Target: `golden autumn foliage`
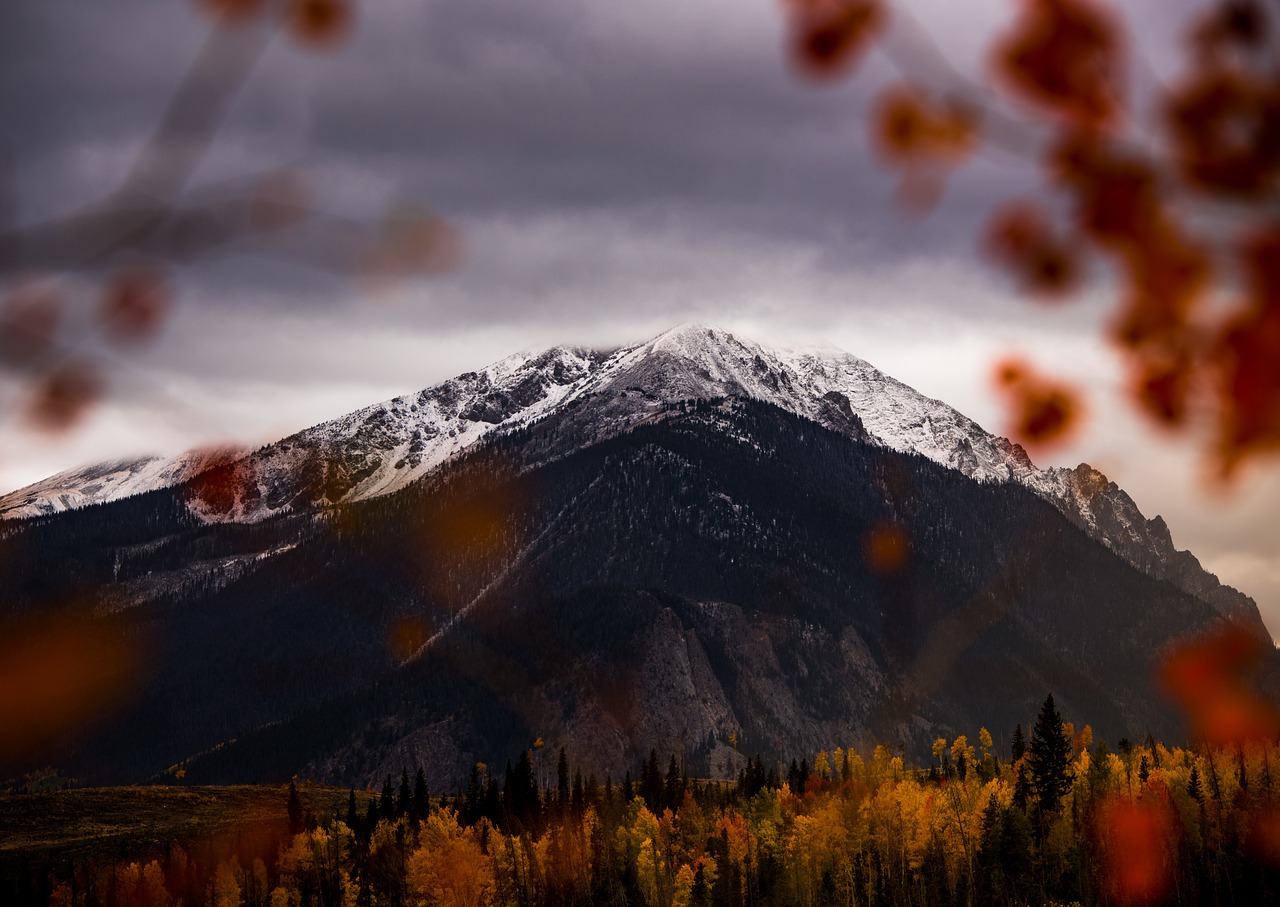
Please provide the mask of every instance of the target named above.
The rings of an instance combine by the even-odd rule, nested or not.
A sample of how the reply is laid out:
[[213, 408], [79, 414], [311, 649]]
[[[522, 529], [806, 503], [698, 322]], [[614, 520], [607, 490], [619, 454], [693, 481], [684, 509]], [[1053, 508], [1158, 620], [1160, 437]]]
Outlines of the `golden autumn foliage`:
[[[1149, 741], [1143, 746], [1091, 744], [1088, 726], [1072, 735], [1081, 744], [1070, 760], [1067, 794], [1049, 813], [1018, 802], [1018, 768], [989, 733], [976, 736], [989, 757], [976, 761], [966, 735], [939, 738], [931, 768], [913, 767], [884, 744], [864, 758], [853, 745], [828, 750], [828, 778], [799, 792], [783, 781], [752, 792], [731, 782], [691, 781], [675, 809], [592, 782], [582, 798], [567, 799], [553, 789], [541, 793], [543, 817], [525, 824], [506, 811], [499, 796], [492, 815], [468, 814], [438, 800], [428, 811], [361, 819], [361, 803], [377, 796], [353, 793], [348, 819], [317, 822], [272, 844], [258, 836], [256, 850], [218, 849], [197, 865], [182, 847], [122, 855], [116, 863], [58, 864], [48, 884], [52, 904], [89, 907], [89, 892], [109, 890], [115, 907], [170, 907], [180, 901], [225, 907], [371, 907], [448, 905], [529, 907], [569, 903], [625, 903], [659, 907], [745, 907], [749, 904], [794, 907], [852, 903], [865, 905], [1073, 903], [1085, 905], [1263, 903], [1277, 894], [1275, 872], [1280, 869], [1280, 785], [1272, 772], [1280, 751], [1274, 740], [1192, 749]], [[248, 848], [254, 833], [230, 837]]]

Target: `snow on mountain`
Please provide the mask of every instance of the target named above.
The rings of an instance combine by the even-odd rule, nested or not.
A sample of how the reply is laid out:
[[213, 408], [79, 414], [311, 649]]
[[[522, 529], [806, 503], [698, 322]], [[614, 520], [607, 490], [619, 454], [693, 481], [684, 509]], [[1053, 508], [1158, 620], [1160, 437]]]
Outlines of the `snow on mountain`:
[[992, 434], [945, 403], [927, 397], [847, 352], [832, 348], [790, 350], [768, 347], [710, 327], [684, 324], [641, 344], [607, 352], [558, 347], [522, 352], [417, 393], [377, 404], [303, 431], [239, 458], [221, 451], [105, 463], [65, 472], [0, 498], [0, 517], [20, 518], [52, 513], [197, 479], [215, 488], [216, 493], [195, 495], [192, 506], [208, 520], [258, 520], [301, 504], [360, 500], [392, 492], [422, 478], [487, 435], [528, 425], [577, 402], [574, 419], [590, 421], [595, 437], [618, 431], [661, 412], [666, 402], [741, 395], [768, 402], [842, 432], [904, 452], [915, 452], [979, 481], [1018, 482], [1060, 509], [1071, 521], [1143, 571], [1167, 579], [1230, 614], [1257, 613], [1251, 601], [1204, 571], [1190, 553], [1177, 551], [1162, 519], [1146, 519], [1128, 495], [1091, 467], [1037, 469], [1020, 446]]
[[65, 471], [0, 497], [0, 518], [23, 518], [41, 516], [120, 499], [156, 489], [183, 483], [218, 464], [237, 460], [249, 454], [248, 448], [222, 447], [188, 452], [172, 458], [152, 456], [106, 461]]

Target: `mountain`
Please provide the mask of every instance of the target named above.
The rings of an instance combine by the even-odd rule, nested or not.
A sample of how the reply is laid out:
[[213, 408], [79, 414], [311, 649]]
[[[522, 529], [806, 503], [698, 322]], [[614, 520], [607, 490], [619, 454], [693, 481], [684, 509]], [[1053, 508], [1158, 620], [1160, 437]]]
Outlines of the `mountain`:
[[[192, 780], [253, 780], [301, 775], [360, 785], [421, 763], [437, 788], [457, 783], [477, 760], [499, 765], [539, 736], [616, 779], [654, 746], [681, 754], [697, 772], [731, 773], [750, 752], [781, 758], [883, 739], [923, 753], [934, 738], [990, 727], [998, 738], [1030, 720], [1046, 691], [1105, 738], [1178, 735], [1181, 721], [1152, 680], [1161, 650], [1229, 615], [1265, 631], [1253, 603], [1207, 574], [1120, 490], [1093, 469], [1037, 470], [1020, 448], [841, 351], [782, 352], [695, 325], [610, 353], [558, 348], [515, 356], [482, 370], [313, 428], [246, 455], [224, 454], [191, 468], [122, 465], [50, 481], [5, 498], [6, 508], [79, 508], [0, 523], [0, 572], [10, 616], [90, 597], [102, 630], [143, 648], [129, 698], [77, 739], [40, 757], [93, 779], [138, 780], [182, 764]], [[110, 501], [128, 474], [141, 494]]]
[[528, 425], [565, 406], [586, 402], [594, 436], [601, 437], [640, 423], [670, 401], [737, 396], [763, 401], [853, 437], [924, 456], [976, 480], [1017, 482], [1054, 505], [1072, 522], [1138, 568], [1210, 603], [1222, 614], [1250, 624], [1266, 635], [1254, 602], [1205, 571], [1190, 552], [1177, 550], [1162, 518], [1147, 519], [1124, 491], [1092, 467], [1037, 469], [1020, 446], [988, 432], [946, 404], [922, 395], [851, 354], [831, 348], [791, 351], [771, 349], [711, 327], [684, 324], [644, 343], [610, 352], [558, 347], [515, 355], [417, 393], [389, 400], [306, 430], [251, 453], [226, 449], [95, 465], [59, 474], [0, 498], [0, 518], [23, 518], [104, 502], [186, 482], [203, 473], [211, 490], [194, 504], [203, 520], [253, 522], [303, 506], [352, 502], [395, 492], [422, 478], [489, 434]]

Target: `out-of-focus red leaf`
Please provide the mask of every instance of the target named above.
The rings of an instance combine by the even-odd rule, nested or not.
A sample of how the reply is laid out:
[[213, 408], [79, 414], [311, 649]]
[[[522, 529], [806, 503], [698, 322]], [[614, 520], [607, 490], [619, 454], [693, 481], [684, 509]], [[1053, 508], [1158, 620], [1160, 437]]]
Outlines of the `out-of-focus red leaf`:
[[1015, 440], [1027, 447], [1045, 449], [1068, 441], [1082, 422], [1083, 406], [1079, 393], [1066, 384], [1038, 374], [1025, 364], [1015, 359], [998, 362], [994, 374], [996, 387], [1005, 397], [1009, 413], [1008, 433]]
[[895, 522], [881, 522], [871, 527], [863, 538], [864, 557], [868, 568], [875, 573], [883, 575], [891, 575], [899, 573], [908, 565], [910, 554], [910, 540], [903, 528]]
[[1186, 358], [1175, 358], [1161, 361], [1142, 361], [1138, 366], [1132, 393], [1142, 410], [1159, 423], [1172, 428], [1186, 423], [1193, 375], [1193, 365]]
[[1106, 862], [1104, 878], [1108, 887], [1120, 904], [1142, 904], [1157, 903], [1168, 890], [1172, 880], [1170, 850], [1174, 828], [1167, 806], [1158, 800], [1131, 801], [1123, 798], [1115, 798], [1103, 804], [1097, 815], [1097, 830], [1105, 848]]
[[188, 487], [196, 506], [215, 515], [227, 515], [232, 513], [238, 503], [258, 494], [255, 461], [233, 448], [213, 450], [205, 454], [205, 468], [190, 480]]
[[1247, 843], [1256, 858], [1273, 867], [1280, 867], [1280, 807], [1266, 806], [1258, 813], [1248, 834]]
[[59, 434], [75, 426], [104, 395], [105, 381], [100, 371], [89, 363], [81, 361], [71, 361], [61, 365], [40, 379], [27, 401], [24, 413], [26, 420], [38, 430]]
[[355, 16], [351, 0], [292, 0], [287, 11], [287, 20], [291, 34], [300, 42], [318, 49], [329, 49], [346, 39], [353, 28]]
[[892, 163], [906, 165], [921, 162], [943, 162], [959, 160], [971, 152], [975, 143], [975, 119], [967, 109], [953, 104], [931, 103], [922, 92], [907, 86], [894, 86], [881, 95], [873, 113], [873, 137], [881, 154]]
[[113, 706], [126, 694], [139, 675], [140, 661], [135, 646], [116, 632], [96, 623], [86, 615], [67, 614], [7, 625], [0, 632], [0, 764], [34, 756], [50, 745], [58, 745]]
[[268, 0], [197, 0], [197, 5], [208, 14], [221, 23], [238, 23], [248, 21], [263, 13], [267, 6]]
[[419, 617], [402, 617], [392, 622], [388, 632], [388, 648], [396, 661], [403, 661], [415, 654], [430, 637], [433, 631], [429, 623]]
[[849, 73], [887, 22], [887, 12], [879, 0], [793, 0], [787, 4], [790, 14], [790, 56], [797, 69], [808, 76], [819, 79], [830, 79]]
[[64, 298], [56, 284], [48, 281], [33, 281], [18, 286], [6, 294], [0, 307], [0, 358], [19, 364], [29, 364], [43, 356], [53, 347], [63, 317]]
[[1125, 301], [1113, 330], [1113, 336], [1122, 346], [1134, 349], [1154, 343], [1172, 354], [1185, 346], [1191, 318], [1212, 274], [1212, 259], [1207, 249], [1166, 221], [1150, 225], [1143, 241], [1135, 241], [1124, 247], [1120, 257], [1127, 285]]
[[1213, 192], [1246, 198], [1256, 198], [1274, 190], [1280, 180], [1280, 82], [1273, 77], [1268, 80], [1220, 66], [1198, 70], [1188, 82], [1171, 93], [1165, 112], [1178, 166], [1189, 184]]
[[993, 62], [998, 80], [1018, 97], [1068, 121], [1091, 127], [1112, 123], [1120, 109], [1123, 44], [1119, 24], [1103, 8], [1084, 0], [1022, 0], [1022, 12], [1011, 33], [996, 44]]
[[1160, 670], [1160, 678], [1165, 689], [1183, 708], [1197, 737], [1216, 747], [1235, 746], [1250, 741], [1272, 740], [1280, 729], [1280, 718], [1273, 707], [1258, 695], [1247, 680], [1261, 657], [1264, 644], [1255, 634], [1236, 624], [1227, 624], [1183, 644], [1165, 657]]
[[1232, 0], [1228, 2], [1219, 3], [1197, 22], [1191, 32], [1191, 43], [1203, 53], [1216, 54], [1232, 46], [1248, 49], [1260, 47], [1267, 41], [1269, 31], [1266, 14], [1258, 3], [1253, 0]]
[[1068, 240], [1055, 236], [1045, 215], [1032, 203], [1019, 201], [997, 212], [988, 229], [985, 246], [989, 255], [1010, 270], [1025, 291], [1041, 298], [1056, 299], [1067, 295], [1079, 285], [1081, 272], [1081, 254]]
[[164, 272], [152, 267], [133, 267], [119, 272], [108, 279], [104, 285], [98, 314], [105, 333], [112, 340], [122, 343], [136, 343], [151, 339], [159, 332], [172, 307], [172, 289]]
[[1047, 163], [1050, 179], [1069, 193], [1075, 201], [1074, 212], [1077, 230], [1109, 251], [1120, 252], [1148, 241], [1151, 232], [1165, 219], [1155, 172], [1148, 162], [1134, 154], [1118, 151], [1093, 132], [1073, 132], [1067, 134], [1051, 148]]
[[1230, 477], [1241, 462], [1249, 456], [1280, 449], [1280, 226], [1272, 226], [1247, 238], [1242, 245], [1241, 256], [1248, 279], [1248, 298], [1236, 315], [1227, 322], [1214, 352], [1213, 363], [1219, 374], [1219, 410], [1221, 414], [1219, 445], [1220, 468], [1224, 477]]
[[267, 175], [258, 183], [251, 202], [250, 221], [254, 229], [265, 232], [276, 232], [296, 225], [307, 217], [310, 207], [309, 194], [301, 179], [293, 171], [285, 170]]

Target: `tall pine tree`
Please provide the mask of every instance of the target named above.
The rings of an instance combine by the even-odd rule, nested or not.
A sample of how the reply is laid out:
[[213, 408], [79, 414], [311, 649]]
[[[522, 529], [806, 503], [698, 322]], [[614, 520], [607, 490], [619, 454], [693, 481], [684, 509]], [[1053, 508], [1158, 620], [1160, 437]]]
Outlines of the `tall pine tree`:
[[1071, 745], [1065, 736], [1063, 722], [1056, 707], [1051, 693], [1041, 708], [1033, 730], [1029, 749], [1028, 766], [1040, 813], [1046, 816], [1054, 812], [1071, 785], [1071, 772], [1070, 767]]

